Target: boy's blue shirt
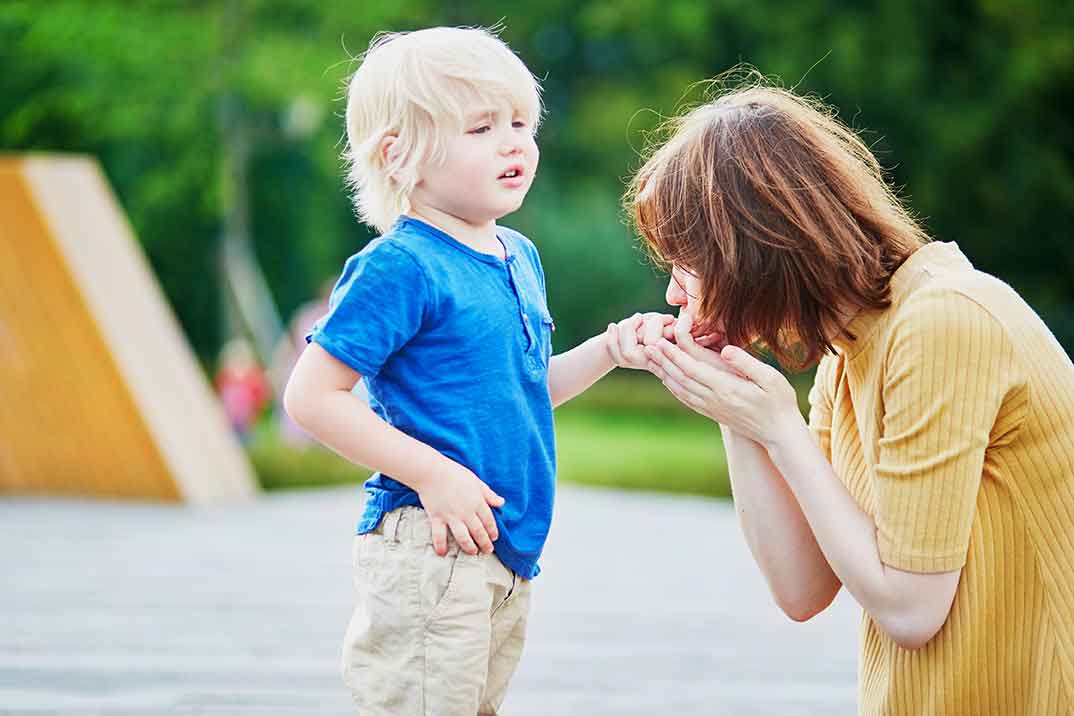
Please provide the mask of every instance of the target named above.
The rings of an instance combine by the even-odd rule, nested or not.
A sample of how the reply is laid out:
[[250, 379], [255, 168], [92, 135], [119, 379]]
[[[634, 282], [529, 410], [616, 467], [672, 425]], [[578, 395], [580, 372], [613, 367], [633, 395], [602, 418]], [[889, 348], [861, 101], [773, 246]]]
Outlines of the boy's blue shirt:
[[[364, 376], [373, 410], [388, 423], [470, 469], [506, 501], [493, 511], [500, 532], [494, 551], [507, 566], [526, 579], [534, 577], [551, 522], [554, 495], [555, 457], [552, 409], [547, 383], [553, 324], [546, 303], [543, 271], [535, 245], [521, 234], [499, 226], [496, 233], [506, 249], [506, 260], [474, 251], [437, 228], [407, 216], [348, 260], [330, 298], [329, 310], [306, 337]], [[374, 530], [385, 513], [404, 505], [421, 505], [416, 492], [387, 475], [377, 473], [365, 483], [368, 499], [357, 529], [359, 535]]]

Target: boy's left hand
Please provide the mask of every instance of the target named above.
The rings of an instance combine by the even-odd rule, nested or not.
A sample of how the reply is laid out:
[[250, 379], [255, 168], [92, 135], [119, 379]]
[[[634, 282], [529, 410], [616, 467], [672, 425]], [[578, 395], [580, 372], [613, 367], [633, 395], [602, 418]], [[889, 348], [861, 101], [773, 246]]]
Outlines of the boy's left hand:
[[661, 339], [674, 340], [675, 317], [667, 314], [652, 312], [643, 314], [637, 313], [617, 323], [610, 323], [605, 334], [606, 345], [610, 356], [615, 366], [632, 369], [647, 369], [648, 359], [645, 352], [645, 346], [656, 345]]

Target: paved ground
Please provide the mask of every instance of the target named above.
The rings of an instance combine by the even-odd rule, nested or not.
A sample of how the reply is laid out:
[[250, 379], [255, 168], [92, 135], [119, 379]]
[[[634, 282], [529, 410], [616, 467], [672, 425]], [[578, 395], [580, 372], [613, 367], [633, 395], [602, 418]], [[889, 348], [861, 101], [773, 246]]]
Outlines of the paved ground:
[[[254, 503], [198, 509], [75, 501], [0, 499], [0, 714], [349, 714], [349, 699], [337, 676], [337, 648], [349, 611], [350, 531], [358, 509], [356, 489], [333, 489], [270, 495]], [[579, 715], [851, 714], [855, 703], [857, 607], [843, 595], [821, 616], [802, 626], [786, 620], [772, 604], [743, 544], [731, 505], [716, 501], [564, 487], [560, 492], [556, 522], [535, 588], [529, 643], [504, 711], [513, 716]]]

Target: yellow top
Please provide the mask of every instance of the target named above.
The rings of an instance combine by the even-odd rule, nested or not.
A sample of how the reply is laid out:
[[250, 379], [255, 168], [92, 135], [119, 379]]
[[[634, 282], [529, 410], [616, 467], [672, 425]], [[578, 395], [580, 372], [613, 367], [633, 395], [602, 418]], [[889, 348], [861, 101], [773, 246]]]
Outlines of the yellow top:
[[1074, 712], [1074, 365], [1043, 322], [1007, 284], [974, 268], [954, 244], [930, 243], [916, 251], [891, 278], [891, 307], [858, 315], [850, 327], [855, 340], [836, 343], [836, 353], [823, 357], [811, 395], [810, 428], [845, 486], [876, 523], [880, 560], [895, 568], [919, 573], [964, 569], [949, 617], [937, 635], [919, 652], [902, 650], [863, 614], [860, 662], [860, 713], [896, 715], [1047, 715]]

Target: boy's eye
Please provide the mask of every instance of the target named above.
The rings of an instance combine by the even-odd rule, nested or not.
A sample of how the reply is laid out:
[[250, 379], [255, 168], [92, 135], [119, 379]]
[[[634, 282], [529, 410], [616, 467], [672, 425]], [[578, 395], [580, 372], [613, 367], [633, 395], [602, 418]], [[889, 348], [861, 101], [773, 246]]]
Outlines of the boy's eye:
[[485, 133], [491, 129], [488, 125], [483, 125], [470, 130], [469, 133], [474, 134], [481, 134]]
[[526, 125], [525, 121], [519, 120], [514, 120], [512, 124], [513, 128], [524, 128]]

